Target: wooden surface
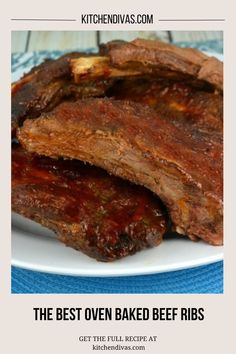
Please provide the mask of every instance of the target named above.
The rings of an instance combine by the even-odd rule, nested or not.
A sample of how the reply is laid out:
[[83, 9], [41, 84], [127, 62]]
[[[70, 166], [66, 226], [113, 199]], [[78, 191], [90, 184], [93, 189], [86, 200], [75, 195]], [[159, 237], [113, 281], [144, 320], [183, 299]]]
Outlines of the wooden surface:
[[12, 31], [12, 52], [22, 52], [42, 50], [56, 50], [54, 49], [63, 50], [70, 49], [75, 50], [89, 48], [96, 48], [99, 43], [106, 42], [110, 40], [117, 39], [131, 40], [138, 37], [141, 38], [148, 38], [153, 39], [158, 38], [166, 42], [179, 41], [201, 41], [223, 39], [223, 31], [159, 31], [155, 32], [151, 31], [75, 31]]

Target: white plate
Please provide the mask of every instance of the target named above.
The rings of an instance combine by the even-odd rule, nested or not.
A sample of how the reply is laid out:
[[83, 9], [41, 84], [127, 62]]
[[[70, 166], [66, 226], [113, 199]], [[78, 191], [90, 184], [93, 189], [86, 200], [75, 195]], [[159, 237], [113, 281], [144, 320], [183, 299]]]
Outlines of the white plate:
[[[203, 242], [193, 242], [185, 238], [173, 238], [167, 239], [159, 246], [155, 248], [142, 251], [133, 256], [127, 257], [121, 260], [110, 263], [102, 263], [88, 257], [83, 254], [65, 246], [55, 238], [54, 233], [34, 222], [13, 213], [12, 220], [12, 265], [27, 269], [58, 274], [81, 276], [123, 276], [148, 274], [179, 270], [209, 264], [223, 259], [223, 247], [217, 247], [211, 246]], [[21, 67], [15, 74], [14, 80], [18, 78], [22, 75]], [[222, 56], [212, 53], [207, 53], [217, 57], [222, 60]]]
[[141, 251], [135, 255], [127, 257], [121, 260], [110, 263], [102, 263], [88, 257], [83, 254], [65, 246], [55, 238], [53, 232], [23, 217], [13, 213], [12, 248], [12, 261], [13, 265], [28, 269], [60, 274], [87, 276], [122, 276], [147, 274], [177, 270], [211, 263], [223, 259], [223, 247], [215, 247], [208, 245], [203, 242], [193, 242], [185, 238], [173, 238], [167, 239], [159, 246], [155, 248]]

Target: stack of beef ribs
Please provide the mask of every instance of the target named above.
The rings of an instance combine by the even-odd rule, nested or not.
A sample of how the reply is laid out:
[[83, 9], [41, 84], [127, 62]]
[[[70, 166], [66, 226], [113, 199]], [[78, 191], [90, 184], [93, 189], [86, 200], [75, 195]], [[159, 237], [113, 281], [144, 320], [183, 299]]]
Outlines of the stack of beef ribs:
[[176, 47], [162, 42], [137, 39], [131, 42], [113, 41], [101, 46], [98, 54], [70, 53], [56, 60], [49, 60], [34, 68], [20, 80], [12, 85], [12, 134], [18, 141], [12, 145], [12, 207], [14, 211], [35, 221], [55, 231], [59, 239], [67, 245], [101, 261], [111, 261], [132, 254], [142, 249], [159, 245], [166, 233], [170, 231], [187, 236], [192, 240], [202, 239], [212, 245], [222, 245], [223, 241], [223, 67], [221, 62], [194, 49]]

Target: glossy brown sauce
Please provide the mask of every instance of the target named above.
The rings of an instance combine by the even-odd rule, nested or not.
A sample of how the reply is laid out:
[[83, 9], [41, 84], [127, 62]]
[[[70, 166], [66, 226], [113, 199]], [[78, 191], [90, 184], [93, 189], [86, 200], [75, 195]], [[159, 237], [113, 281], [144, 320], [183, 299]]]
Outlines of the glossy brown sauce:
[[[86, 234], [86, 253], [102, 260], [108, 260], [119, 258], [124, 255], [133, 253], [139, 249], [159, 244], [163, 235], [167, 229], [168, 218], [165, 209], [159, 199], [146, 189], [132, 184], [110, 175], [103, 170], [93, 166], [87, 165], [79, 161], [58, 159], [54, 160], [44, 157], [40, 157], [26, 152], [20, 146], [15, 146], [12, 151], [12, 183], [13, 207], [18, 213], [22, 207], [22, 214], [27, 216], [39, 215], [43, 219], [66, 223], [72, 225], [82, 223]], [[59, 237], [67, 244], [77, 249], [81, 248], [80, 241], [75, 239], [81, 235], [70, 237], [68, 232], [60, 234], [61, 231], [59, 227]], [[138, 246], [126, 249], [130, 238], [137, 241]]]
[[200, 90], [184, 81], [182, 82], [165, 79], [153, 80], [142, 78], [144, 79], [122, 80], [118, 81], [108, 92], [108, 96], [114, 97], [116, 99], [122, 99], [129, 100], [146, 104], [153, 108], [164, 118], [171, 120], [181, 120], [192, 125], [193, 125], [202, 130], [214, 129], [215, 130], [222, 131], [223, 127], [223, 99], [220, 94], [216, 94], [206, 87], [206, 90]]

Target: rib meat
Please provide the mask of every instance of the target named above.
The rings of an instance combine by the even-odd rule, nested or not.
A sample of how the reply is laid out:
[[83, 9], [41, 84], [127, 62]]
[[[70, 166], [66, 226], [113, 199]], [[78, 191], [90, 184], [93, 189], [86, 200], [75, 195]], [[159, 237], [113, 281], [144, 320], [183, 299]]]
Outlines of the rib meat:
[[12, 133], [14, 137], [16, 128], [22, 124], [25, 118], [35, 117], [39, 116], [42, 112], [49, 111], [65, 98], [73, 98], [77, 99], [82, 97], [101, 96], [107, 86], [107, 82], [103, 81], [97, 82], [98, 83], [90, 82], [85, 84], [77, 85], [72, 79], [69, 60], [73, 58], [77, 58], [81, 56], [86, 57], [87, 54], [83, 53], [69, 53], [56, 60], [47, 60], [38, 66], [35, 67], [21, 79], [12, 85]]
[[145, 104], [155, 109], [161, 117], [170, 120], [182, 120], [182, 121], [192, 125], [196, 129], [204, 131], [223, 131], [223, 96], [218, 94], [201, 90], [186, 84], [185, 82], [177, 82], [172, 80], [162, 79], [153, 79], [137, 78], [132, 80], [119, 80], [107, 91], [107, 95], [116, 99], [129, 100]]
[[124, 77], [128, 79], [137, 76], [152, 78], [163, 77], [168, 80], [182, 81], [193, 86], [212, 91], [217, 90], [222, 91], [223, 85], [223, 64], [215, 58], [209, 57], [195, 49], [187, 48], [180, 48], [161, 42], [138, 39], [131, 42], [113, 41], [101, 46], [99, 55], [80, 53], [69, 53], [56, 60], [48, 60], [33, 69], [21, 79], [12, 85], [12, 134], [15, 135], [16, 128], [22, 124], [24, 119], [37, 117], [43, 112], [48, 112], [65, 99], [75, 99], [89, 97], [97, 97], [106, 96], [107, 90], [112, 85], [120, 78]]
[[53, 160], [49, 158], [36, 156], [25, 151], [19, 146], [14, 146], [12, 150], [12, 206], [13, 210], [55, 231], [59, 239], [67, 245], [101, 261], [111, 261], [132, 254], [144, 248], [156, 246], [161, 242], [163, 234], [167, 231], [168, 218], [166, 211], [159, 199], [154, 197], [152, 193], [142, 187], [137, 186], [113, 176], [109, 176], [105, 171], [96, 167], [89, 166], [79, 161], [63, 160]]
[[134, 102], [104, 99], [85, 99], [75, 102], [64, 102], [51, 112], [33, 120], [27, 120], [18, 132], [18, 137], [23, 146], [29, 151], [56, 158], [61, 156], [86, 161], [105, 169], [110, 173], [144, 186], [156, 193], [168, 208], [176, 231], [187, 235], [192, 239], [201, 238], [214, 245], [221, 245], [223, 241], [222, 209], [223, 151], [222, 131], [202, 131], [182, 120], [167, 120], [148, 106]]
[[111, 65], [113, 67], [125, 70], [135, 70], [143, 73], [162, 76], [174, 79], [184, 79], [189, 78], [196, 79], [200, 81], [208, 83], [215, 87], [219, 90], [223, 90], [223, 66], [222, 62], [213, 57], [208, 56], [196, 49], [190, 48], [180, 48], [170, 44], [155, 40], [140, 39], [136, 39], [130, 42], [120, 41], [112, 41], [102, 45], [100, 49], [100, 54], [109, 57]]

